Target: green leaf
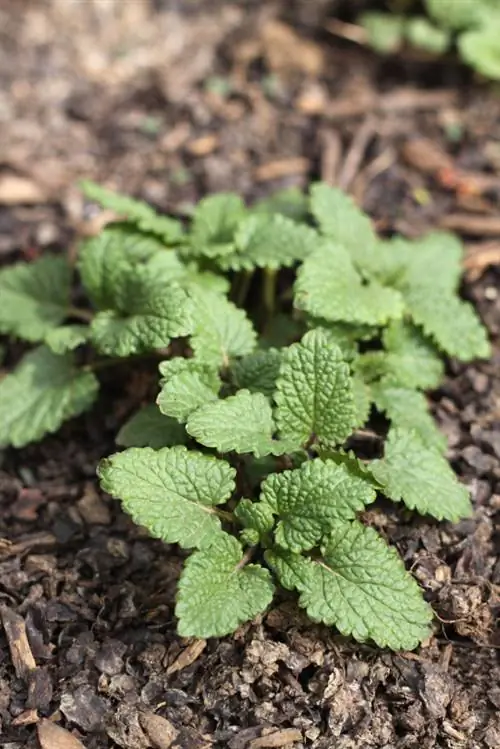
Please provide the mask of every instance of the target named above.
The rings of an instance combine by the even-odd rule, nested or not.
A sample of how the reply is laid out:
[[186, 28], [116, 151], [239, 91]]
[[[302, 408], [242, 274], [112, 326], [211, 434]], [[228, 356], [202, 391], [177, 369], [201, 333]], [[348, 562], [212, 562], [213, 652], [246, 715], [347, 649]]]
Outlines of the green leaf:
[[220, 521], [214, 506], [227, 502], [235, 487], [235, 471], [228, 463], [187, 449], [181, 445], [156, 451], [151, 448], [129, 448], [102, 461], [99, 468], [99, 475], [103, 489], [113, 496], [121, 500], [125, 509], [137, 524], [145, 526], [151, 534], [167, 543], [177, 543], [183, 548], [202, 548], [212, 544], [221, 533]]
[[378, 482], [384, 487], [383, 492], [394, 501], [402, 501], [409, 509], [433, 516], [439, 520], [446, 519], [456, 521], [471, 514], [472, 509], [467, 488], [459, 483], [447, 460], [434, 449], [428, 446], [413, 432], [392, 428], [389, 433], [385, 446], [385, 455], [383, 460], [372, 461], [369, 468]]
[[356, 370], [362, 373], [365, 382], [380, 380], [385, 384], [391, 386], [422, 389], [429, 389], [437, 387], [443, 377], [444, 369], [442, 362], [434, 346], [423, 337], [419, 330], [407, 323], [400, 321], [394, 321], [383, 331], [383, 341], [386, 351], [371, 351], [361, 355], [355, 364]]
[[446, 437], [438, 428], [428, 409], [427, 399], [422, 393], [406, 388], [393, 387], [377, 383], [371, 387], [374, 402], [378, 410], [384, 412], [393, 426], [415, 431], [423, 442], [440, 452], [444, 452], [447, 447]]
[[308, 200], [303, 191], [296, 187], [290, 187], [277, 191], [269, 197], [261, 200], [252, 206], [251, 212], [273, 214], [280, 214], [297, 221], [305, 221], [308, 213]]
[[395, 549], [387, 546], [374, 529], [365, 527], [357, 521], [349, 523], [340, 521], [336, 523], [322, 549], [323, 558], [314, 561], [288, 551], [266, 552], [266, 560], [275, 570], [282, 584], [289, 589], [297, 588], [300, 593], [299, 605], [306, 609], [309, 616], [313, 621], [335, 626], [344, 635], [352, 635], [358, 641], [372, 640], [381, 647], [411, 650], [429, 635], [432, 612], [424, 600], [416, 582], [407, 572]]
[[177, 421], [162, 414], [156, 405], [148, 404], [135, 413], [121, 428], [116, 437], [116, 443], [121, 446], [128, 447], [150, 447], [158, 449], [184, 443], [188, 440], [185, 430]]
[[103, 187], [91, 181], [86, 180], [80, 183], [81, 189], [87, 198], [98, 203], [104, 208], [111, 210], [134, 224], [142, 231], [157, 235], [162, 238], [164, 242], [174, 244], [184, 237], [181, 222], [165, 216], [158, 215], [151, 206], [142, 201], [136, 200]]
[[432, 23], [426, 18], [422, 16], [408, 18], [405, 24], [405, 35], [408, 41], [412, 46], [437, 55], [444, 54], [448, 49], [451, 43], [451, 36], [448, 30], [440, 28]]
[[276, 388], [276, 381], [279, 375], [281, 360], [281, 353], [278, 349], [270, 348], [265, 350], [258, 350], [244, 357], [240, 360], [235, 362], [232, 369], [232, 377], [235, 384], [239, 389], [247, 389], [253, 392], [260, 392], [271, 399]]
[[189, 253], [195, 257], [204, 256], [210, 258], [220, 257], [232, 252], [234, 247], [234, 234], [239, 221], [244, 217], [246, 210], [243, 202], [240, 197], [232, 193], [220, 193], [204, 198], [198, 203], [194, 212], [191, 229]]
[[232, 633], [243, 623], [252, 619], [267, 608], [273, 599], [274, 588], [269, 571], [256, 564], [244, 565], [241, 545], [232, 537], [226, 534], [221, 534], [210, 548], [193, 553], [186, 562], [179, 583], [175, 613], [179, 620], [178, 631], [181, 636], [202, 638], [219, 637]]
[[461, 34], [458, 39], [458, 48], [462, 59], [477, 71], [486, 77], [496, 80], [500, 80], [500, 52], [498, 38], [500, 31], [500, 12], [493, 23], [489, 22], [483, 26], [476, 30], [471, 30]]
[[166, 284], [158, 283], [150, 274], [147, 268], [136, 267], [133, 274], [123, 277], [123, 290], [128, 290], [128, 300], [126, 310], [115, 309], [99, 312], [91, 322], [91, 338], [98, 350], [107, 355], [124, 357], [155, 349], [165, 348], [173, 338], [189, 335], [193, 329], [191, 313], [191, 302], [187, 293], [176, 283]]
[[277, 407], [276, 420], [282, 438], [304, 446], [313, 437], [322, 445], [333, 445], [343, 442], [351, 433], [356, 421], [356, 410], [348, 364], [343, 361], [340, 349], [333, 345], [329, 344], [324, 334], [319, 331], [314, 330], [307, 333], [300, 343], [294, 344], [284, 351], [275, 397]]
[[350, 362], [358, 357], [358, 346], [360, 341], [367, 340], [380, 337], [378, 328], [373, 328], [367, 325], [358, 325], [338, 322], [332, 323], [320, 318], [316, 318], [308, 315], [307, 320], [308, 327], [320, 329], [326, 337], [329, 343], [339, 347], [345, 360]]
[[64, 257], [46, 256], [32, 263], [19, 263], [0, 270], [0, 333], [9, 334], [31, 341], [43, 341], [47, 333], [52, 329], [58, 327], [68, 314], [70, 299], [71, 270]]
[[80, 250], [77, 266], [81, 277], [82, 283], [93, 305], [98, 309], [106, 309], [118, 307], [125, 308], [127, 301], [126, 289], [129, 278], [133, 277], [134, 269], [137, 259], [135, 255], [130, 256], [125, 247], [125, 243], [128, 233], [121, 230], [110, 229], [102, 231], [98, 236], [86, 241]]
[[280, 449], [280, 443], [272, 441], [274, 428], [272, 410], [268, 399], [261, 393], [251, 393], [247, 390], [240, 390], [233, 396], [204, 405], [189, 416], [187, 427], [187, 432], [200, 443], [208, 447], [214, 448], [221, 453], [233, 451], [240, 453], [252, 453], [257, 457], [284, 452], [286, 448]]
[[178, 251], [171, 249], [154, 254], [148, 262], [148, 268], [159, 280], [161, 279], [168, 283], [173, 280], [177, 281], [183, 288], [196, 294], [200, 288], [206, 290], [221, 294], [227, 294], [230, 288], [229, 280], [223, 276], [210, 271], [201, 270], [195, 261], [186, 262], [181, 257]]
[[308, 257], [299, 269], [295, 286], [295, 306], [315, 316], [333, 322], [359, 323], [374, 326], [386, 324], [390, 320], [402, 317], [403, 307], [402, 298], [398, 291], [381, 286], [376, 282], [363, 284], [361, 277], [355, 269], [347, 250], [340, 245], [326, 243]]
[[76, 368], [71, 355], [57, 356], [45, 346], [41, 346], [26, 354], [13, 372], [0, 380], [0, 446], [12, 445], [17, 448], [39, 440], [46, 434], [56, 432], [67, 419], [77, 416], [91, 407], [98, 394], [98, 382], [93, 374]]
[[409, 310], [415, 323], [421, 325], [426, 335], [430, 336], [438, 346], [448, 354], [464, 361], [468, 361], [478, 358], [488, 358], [491, 354], [491, 348], [488, 339], [487, 332], [470, 303], [462, 301], [454, 295], [442, 293], [439, 289], [433, 289], [428, 286], [410, 288], [405, 294], [405, 299]]
[[359, 17], [358, 21], [367, 33], [369, 45], [376, 51], [381, 54], [391, 54], [399, 51], [403, 44], [405, 27], [405, 17], [391, 13], [377, 12], [365, 12]]
[[437, 23], [447, 28], [455, 29], [459, 29], [477, 25], [487, 20], [498, 7], [497, 0], [460, 0], [460, 3], [455, 0], [425, 0], [425, 5], [428, 13]]
[[333, 462], [314, 459], [303, 464], [299, 469], [272, 474], [262, 483], [261, 503], [267, 504], [279, 519], [275, 535], [276, 541], [281, 547], [297, 552], [308, 550], [317, 545], [320, 540], [332, 530], [338, 520], [351, 520], [356, 517], [356, 513], [375, 500], [376, 494], [371, 485], [361, 478], [351, 475], [344, 465], [337, 465]]
[[45, 344], [56, 354], [64, 354], [77, 348], [87, 342], [89, 335], [89, 327], [86, 325], [73, 324], [55, 328], [48, 332], [45, 338]]
[[454, 292], [458, 289], [462, 275], [463, 245], [455, 235], [445, 231], [435, 231], [413, 241], [398, 238], [392, 241], [393, 251], [398, 252], [400, 257], [404, 259], [404, 276], [398, 287], [402, 290], [411, 287], [424, 287], [445, 292]]
[[310, 195], [310, 205], [311, 211], [319, 226], [320, 232], [330, 239], [330, 244], [342, 246], [355, 264], [361, 263], [362, 268], [366, 257], [373, 255], [377, 239], [370, 218], [359, 209], [350, 196], [338, 188], [331, 187], [324, 183], [317, 183], [311, 186]]
[[193, 296], [194, 332], [191, 339], [192, 347], [196, 357], [199, 361], [216, 367], [229, 365], [230, 359], [244, 356], [252, 352], [256, 345], [256, 333], [244, 310], [240, 309], [225, 298], [217, 294], [201, 290]]
[[270, 215], [264, 214], [251, 215], [240, 222], [235, 234], [235, 251], [229, 255], [225, 256], [220, 259], [221, 268], [234, 270], [251, 269], [257, 267], [275, 269], [292, 266], [297, 262], [302, 261], [314, 250], [318, 243], [318, 234], [311, 228], [278, 214]]
[[233, 512], [235, 516], [246, 530], [255, 531], [258, 538], [263, 538], [272, 530], [274, 523], [273, 511], [269, 504], [261, 502], [253, 502], [248, 499], [241, 499]]
[[157, 403], [162, 413], [171, 417], [180, 422], [186, 422], [191, 413], [203, 405], [218, 399], [218, 393], [222, 383], [216, 371], [194, 359], [175, 358], [160, 365], [160, 371], [163, 375], [162, 387], [157, 399]]
[[352, 377], [352, 388], [356, 414], [355, 421], [355, 426], [360, 427], [364, 426], [368, 420], [370, 415], [372, 400], [371, 388], [358, 376], [355, 373]]

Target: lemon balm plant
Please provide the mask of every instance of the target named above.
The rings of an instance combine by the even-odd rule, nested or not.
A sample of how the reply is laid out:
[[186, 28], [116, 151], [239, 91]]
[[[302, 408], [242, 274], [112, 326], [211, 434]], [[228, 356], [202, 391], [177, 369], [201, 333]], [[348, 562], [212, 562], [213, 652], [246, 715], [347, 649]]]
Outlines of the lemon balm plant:
[[[487, 336], [471, 305], [460, 299], [461, 245], [452, 235], [436, 233], [415, 241], [377, 238], [368, 219], [343, 192], [318, 182], [307, 195], [291, 190], [248, 208], [235, 194], [218, 194], [199, 201], [188, 224], [157, 214], [147, 205], [86, 182], [86, 196], [122, 217], [81, 246], [76, 270], [78, 288], [84, 290], [88, 304], [76, 309], [72, 301], [75, 278], [64, 257], [51, 255], [29, 264], [19, 264], [0, 271], [0, 331], [37, 344], [0, 383], [0, 444], [20, 447], [56, 430], [67, 419], [91, 408], [99, 388], [97, 374], [101, 366], [156, 352], [162, 356], [157, 402], [147, 404], [119, 430], [116, 443], [125, 449], [103, 460], [98, 470], [101, 484], [153, 536], [191, 551], [179, 581], [176, 611], [182, 636], [223, 636], [267, 609], [277, 585], [296, 591], [311, 620], [335, 626], [341, 633], [396, 649], [415, 647], [429, 632], [432, 611], [396, 552], [359, 515], [380, 495], [439, 520], [456, 520], [471, 512], [468, 490], [457, 480], [444, 455], [446, 444], [427, 409], [425, 390], [438, 386], [443, 374], [442, 353], [467, 361], [490, 354]], [[377, 411], [385, 416], [377, 458], [370, 460], [354, 452], [363, 428]]]

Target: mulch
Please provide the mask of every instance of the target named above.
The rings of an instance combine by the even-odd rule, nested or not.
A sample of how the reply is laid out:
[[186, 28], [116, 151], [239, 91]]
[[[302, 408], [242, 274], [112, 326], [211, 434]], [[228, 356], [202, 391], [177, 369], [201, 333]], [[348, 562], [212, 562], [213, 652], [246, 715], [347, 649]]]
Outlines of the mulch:
[[[494, 347], [492, 360], [465, 366], [450, 360], [445, 382], [429, 399], [449, 442], [448, 458], [474, 498], [474, 516], [455, 525], [415, 517], [398, 506], [375, 506], [367, 518], [399, 550], [437, 612], [433, 636], [415, 653], [391, 653], [355, 643], [308, 621], [285, 593], [264, 616], [223, 640], [191, 641], [177, 637], [173, 612], [175, 588], [183, 553], [146, 536], [97, 485], [94, 472], [99, 459], [113, 451], [115, 430], [149, 385], [150, 370], [127, 368], [120, 379], [106, 378], [98, 407], [39, 444], [0, 456], [0, 746], [8, 749], [213, 748], [365, 749], [497, 748], [500, 744], [499, 592], [500, 588], [500, 227], [500, 101], [488, 85], [454, 63], [403, 55], [384, 60], [344, 38], [331, 15], [353, 22], [347, 3], [312, 2], [310, 14], [298, 3], [216, 2], [148, 3], [51, 0], [45, 4], [5, 2], [0, 8], [0, 117], [4, 147], [0, 164], [0, 262], [35, 258], [48, 249], [74, 253], [78, 237], [96, 232], [104, 219], [86, 206], [77, 189], [78, 178], [92, 178], [145, 199], [162, 209], [182, 216], [199, 197], [216, 190], [237, 190], [249, 200], [320, 177], [349, 191], [373, 217], [379, 231], [415, 236], [432, 229], [453, 229], [466, 242], [464, 296], [474, 302], [490, 331]], [[18, 347], [7, 347], [7, 364], [19, 357]]]

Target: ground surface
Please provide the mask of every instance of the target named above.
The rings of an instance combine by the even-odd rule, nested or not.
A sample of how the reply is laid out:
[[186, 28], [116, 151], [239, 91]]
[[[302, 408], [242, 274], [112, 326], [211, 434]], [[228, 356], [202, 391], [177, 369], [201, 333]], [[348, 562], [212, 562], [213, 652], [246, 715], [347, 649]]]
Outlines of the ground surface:
[[[500, 518], [500, 97], [455, 64], [403, 57], [383, 61], [342, 38], [346, 28], [330, 22], [341, 3], [262, 3], [53, 1], [16, 3], [4, 1], [0, 8], [0, 124], [3, 144], [0, 167], [0, 253], [2, 262], [62, 247], [73, 253], [76, 234], [96, 231], [99, 220], [86, 209], [74, 183], [87, 176], [145, 198], [175, 213], [211, 190], [236, 189], [251, 198], [320, 176], [349, 190], [373, 216], [380, 230], [414, 235], [433, 227], [457, 229], [467, 243], [465, 294], [476, 302], [494, 341], [493, 361], [465, 367], [450, 363], [446, 383], [430, 398], [450, 444], [449, 459], [474, 496], [475, 517], [455, 526], [414, 519], [397, 508], [374, 510], [371, 519], [398, 548], [426, 591], [438, 615], [434, 636], [415, 654], [394, 654], [356, 645], [323, 628], [309, 626], [290, 600], [283, 599], [260, 621], [221, 641], [189, 642], [178, 639], [172, 615], [175, 584], [181, 561], [176, 548], [167, 548], [143, 535], [95, 485], [95, 469], [98, 459], [112, 450], [116, 425], [141, 397], [142, 372], [129, 372], [120, 386], [108, 381], [98, 408], [37, 446], [4, 455], [0, 467], [0, 594], [5, 630], [0, 635], [0, 746], [15, 749], [37, 747], [36, 721], [46, 717], [71, 732], [53, 736], [47, 723], [40, 732], [41, 749], [144, 749], [151, 747], [255, 749], [266, 747], [452, 749], [500, 746], [500, 667], [499, 662]], [[21, 624], [29, 635], [15, 672], [5, 633], [15, 641]], [[39, 668], [26, 680], [22, 668], [32, 657]], [[172, 745], [171, 725], [179, 732]]]

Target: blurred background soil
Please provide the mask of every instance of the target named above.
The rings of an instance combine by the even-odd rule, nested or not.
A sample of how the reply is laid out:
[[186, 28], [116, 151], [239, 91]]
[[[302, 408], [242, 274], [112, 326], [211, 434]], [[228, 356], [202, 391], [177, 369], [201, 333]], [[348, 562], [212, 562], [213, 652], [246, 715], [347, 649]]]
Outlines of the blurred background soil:
[[[236, 190], [251, 201], [280, 188], [322, 178], [349, 191], [373, 218], [379, 231], [414, 236], [436, 227], [456, 230], [466, 242], [464, 294], [477, 304], [495, 343], [493, 360], [465, 367], [450, 361], [446, 383], [432, 397], [433, 409], [449, 440], [449, 459], [472, 492], [475, 516], [455, 526], [414, 518], [397, 507], [376, 508], [365, 518], [397, 545], [439, 616], [434, 635], [416, 654], [393, 654], [355, 644], [326, 629], [309, 625], [287, 596], [259, 621], [220, 641], [194, 642], [178, 639], [172, 613], [176, 578], [182, 561], [178, 551], [150, 539], [121, 513], [119, 506], [100, 493], [94, 478], [97, 461], [112, 449], [117, 423], [143, 398], [143, 372], [131, 372], [125, 385], [109, 387], [93, 413], [65, 426], [61, 434], [19, 452], [5, 454], [0, 465], [0, 607], [4, 628], [0, 636], [0, 746], [10, 749], [206, 748], [257, 749], [264, 747], [360, 749], [500, 747], [499, 587], [500, 443], [500, 212], [500, 97], [497, 89], [460, 66], [452, 56], [438, 60], [408, 52], [384, 59], [349, 38], [358, 10], [378, 3], [316, 0], [226, 2], [209, 0], [0, 0], [0, 262], [35, 258], [47, 250], [74, 252], [78, 237], [96, 232], [107, 217], [84, 203], [77, 181], [85, 177], [149, 201], [162, 211], [181, 215], [209, 191]], [[20, 649], [16, 660], [9, 649], [16, 641]]]

